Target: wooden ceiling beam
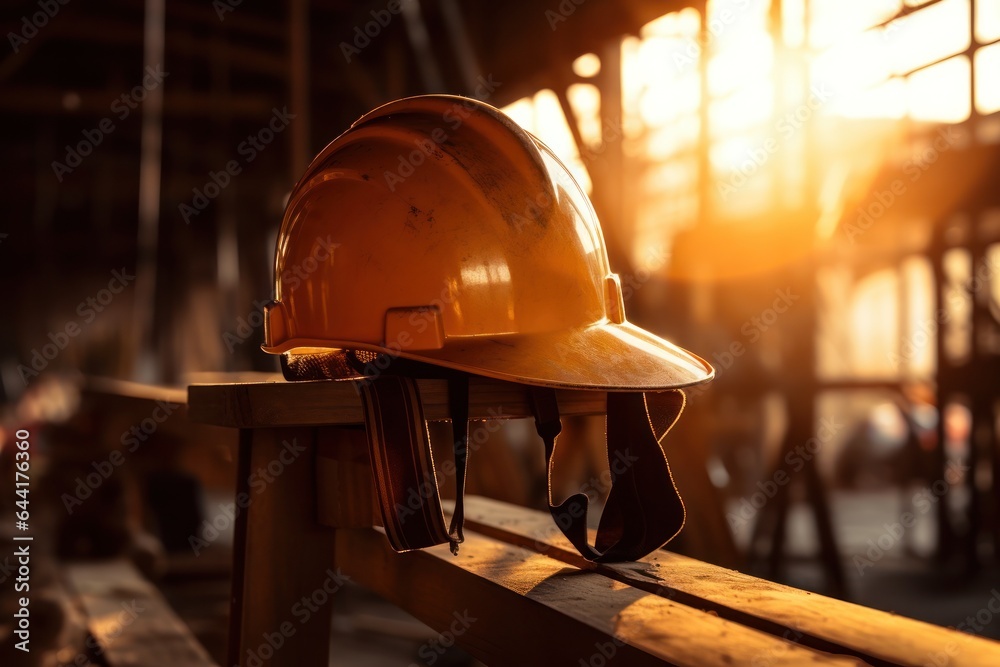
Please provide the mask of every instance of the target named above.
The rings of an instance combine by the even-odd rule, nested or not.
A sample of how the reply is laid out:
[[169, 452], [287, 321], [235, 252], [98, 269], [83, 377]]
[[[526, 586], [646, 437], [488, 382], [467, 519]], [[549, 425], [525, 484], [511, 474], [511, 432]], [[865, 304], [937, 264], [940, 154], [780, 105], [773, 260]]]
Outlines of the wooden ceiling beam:
[[[72, 40], [93, 44], [125, 46], [141, 49], [143, 41], [142, 23], [116, 18], [101, 18], [80, 16], [71, 21], [53, 23], [49, 28], [49, 49], [58, 40]], [[283, 79], [288, 75], [287, 54], [283, 51], [272, 51], [231, 42], [228, 46], [231, 66], [240, 70], [269, 75]], [[211, 38], [198, 37], [185, 30], [172, 29], [166, 33], [166, 61], [177, 55], [211, 60], [216, 51], [215, 41]]]
[[[80, 91], [72, 91], [78, 98], [74, 98], [70, 109], [64, 103], [68, 91], [46, 86], [6, 86], [5, 96], [0, 97], [0, 112], [39, 115], [66, 115], [71, 114], [116, 117], [110, 105], [123, 94], [119, 89]], [[216, 94], [177, 90], [169, 90], [165, 93], [164, 114], [168, 116], [197, 116], [220, 117], [226, 115], [258, 119], [269, 112], [279, 102], [269, 95], [232, 93], [222, 96]]]
[[172, 0], [167, 5], [166, 9], [169, 25], [170, 19], [174, 18], [208, 27], [225, 27], [225, 29], [256, 37], [266, 37], [282, 43], [287, 41], [287, 31], [284, 23], [257, 17], [250, 13], [240, 11], [242, 7], [238, 6], [231, 11], [227, 11], [220, 16], [213, 7], [214, 3], [205, 3], [201, 5], [194, 5]]

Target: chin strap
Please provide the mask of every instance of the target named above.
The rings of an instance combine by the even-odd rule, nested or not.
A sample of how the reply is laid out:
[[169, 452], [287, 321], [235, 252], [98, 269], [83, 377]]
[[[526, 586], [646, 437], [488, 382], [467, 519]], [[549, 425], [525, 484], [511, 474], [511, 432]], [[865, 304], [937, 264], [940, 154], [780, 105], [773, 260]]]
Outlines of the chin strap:
[[450, 548], [453, 555], [458, 555], [459, 546], [464, 540], [463, 528], [464, 518], [464, 498], [467, 473], [469, 426], [469, 408], [468, 375], [460, 374], [448, 377], [448, 388], [450, 412], [451, 416], [454, 460], [456, 471], [456, 498], [449, 533]]
[[[537, 432], [544, 441], [550, 512], [556, 524], [585, 558], [597, 562], [634, 561], [668, 543], [684, 524], [685, 511], [660, 442], [679, 417], [686, 401], [683, 392], [677, 390], [655, 393], [609, 393], [607, 400], [607, 450], [612, 486], [600, 521], [594, 546], [590, 546], [587, 520], [589, 500], [585, 493], [575, 493], [558, 505], [553, 504], [551, 488], [552, 462], [561, 423], [554, 390], [543, 388], [530, 389]], [[468, 377], [456, 374], [447, 376], [452, 425], [457, 497], [450, 527], [446, 528], [428, 435], [415, 379], [402, 376], [382, 376], [359, 383], [365, 414], [367, 438], [383, 525], [393, 550], [402, 552], [449, 542], [454, 555], [463, 541], [464, 501], [469, 436]]]
[[585, 493], [575, 493], [558, 505], [553, 504], [551, 484], [553, 452], [562, 426], [554, 390], [545, 388], [531, 388], [536, 429], [545, 446], [549, 510], [557, 526], [584, 557], [595, 562], [612, 562], [636, 560], [663, 546], [679, 533], [685, 521], [685, 508], [674, 483], [667, 460], [659, 443], [676, 421], [684, 407], [686, 396], [679, 390], [654, 393], [607, 393], [607, 450], [612, 486], [600, 521], [594, 546], [590, 546], [587, 516], [589, 500]]
[[463, 542], [464, 502], [468, 446], [468, 378], [462, 374], [447, 377], [453, 427], [456, 499], [450, 528], [446, 528], [430, 443], [415, 379], [399, 376], [382, 376], [359, 383], [365, 415], [366, 434], [383, 525], [393, 550], [401, 552], [450, 542], [452, 553], [457, 555], [459, 546]]
[[427, 431], [415, 382], [409, 378], [387, 376], [360, 383], [361, 395], [365, 412], [366, 432], [373, 472], [373, 477], [384, 528], [393, 549], [400, 552], [432, 546], [449, 540], [442, 510]]

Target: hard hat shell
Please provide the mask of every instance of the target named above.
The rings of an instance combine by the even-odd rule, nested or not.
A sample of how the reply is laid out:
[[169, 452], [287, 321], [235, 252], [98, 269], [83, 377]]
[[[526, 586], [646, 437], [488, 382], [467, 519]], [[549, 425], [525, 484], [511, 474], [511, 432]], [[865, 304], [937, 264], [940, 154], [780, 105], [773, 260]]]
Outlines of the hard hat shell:
[[265, 352], [310, 354], [334, 348], [376, 351], [502, 380], [553, 387], [642, 391], [684, 387], [710, 380], [715, 372], [706, 361], [626, 321], [619, 277], [611, 272], [600, 224], [586, 195], [551, 150], [496, 109], [482, 102], [451, 96], [429, 94], [388, 103], [363, 116], [316, 157], [291, 194], [278, 238], [275, 266], [276, 296], [265, 310]]

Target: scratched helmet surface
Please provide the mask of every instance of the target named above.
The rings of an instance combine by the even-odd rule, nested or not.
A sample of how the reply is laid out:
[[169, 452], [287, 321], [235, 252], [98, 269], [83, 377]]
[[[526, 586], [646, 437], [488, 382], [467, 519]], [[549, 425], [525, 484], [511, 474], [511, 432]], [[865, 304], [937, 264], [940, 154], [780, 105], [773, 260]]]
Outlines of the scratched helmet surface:
[[602, 231], [587, 196], [552, 151], [494, 107], [470, 99], [429, 94], [388, 103], [363, 116], [316, 157], [291, 194], [277, 241], [275, 299], [266, 309], [264, 351], [292, 358], [337, 350], [379, 352], [498, 379], [541, 386], [609, 390], [658, 390], [689, 386], [710, 380], [714, 372], [706, 361], [626, 321], [619, 278], [610, 269]]

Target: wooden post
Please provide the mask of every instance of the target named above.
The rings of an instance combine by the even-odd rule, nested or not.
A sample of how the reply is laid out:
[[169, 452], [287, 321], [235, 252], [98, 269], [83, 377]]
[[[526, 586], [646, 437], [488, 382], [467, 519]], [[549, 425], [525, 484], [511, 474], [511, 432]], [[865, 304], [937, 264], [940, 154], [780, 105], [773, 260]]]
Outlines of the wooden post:
[[381, 519], [376, 511], [375, 493], [365, 432], [362, 428], [331, 427], [317, 429], [318, 436], [316, 466], [316, 481], [318, 508], [318, 519], [323, 525], [340, 528], [381, 526]]
[[254, 657], [266, 661], [269, 654], [277, 656], [271, 664], [305, 665], [327, 663], [334, 592], [341, 582], [334, 567], [334, 530], [318, 523], [315, 478], [316, 430], [309, 428], [272, 428], [241, 432], [240, 467], [236, 503], [238, 511], [234, 564], [229, 665], [248, 665]]

